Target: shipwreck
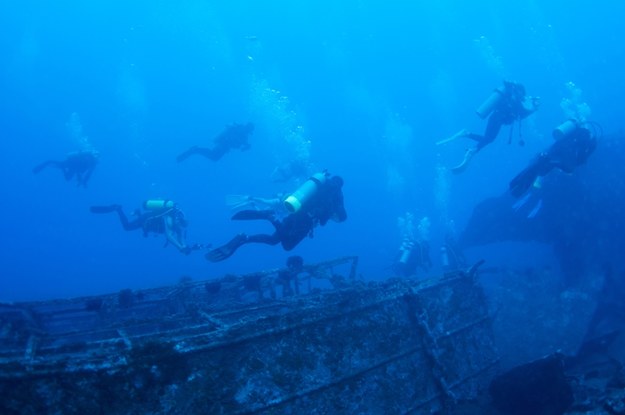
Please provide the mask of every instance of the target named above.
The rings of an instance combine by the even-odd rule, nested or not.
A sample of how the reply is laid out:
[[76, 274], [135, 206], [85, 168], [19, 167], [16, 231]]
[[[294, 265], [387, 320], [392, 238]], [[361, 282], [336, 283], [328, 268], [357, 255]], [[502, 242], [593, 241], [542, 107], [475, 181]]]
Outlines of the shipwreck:
[[182, 281], [174, 286], [71, 299], [0, 305], [0, 412], [4, 414], [83, 413], [129, 414], [262, 414], [393, 413], [398, 414], [447, 412], [460, 402], [476, 398], [496, 372], [499, 359], [493, 339], [491, 321], [485, 296], [473, 272], [453, 272], [434, 280], [394, 279], [380, 282], [365, 282], [357, 276], [357, 257], [347, 257], [305, 266], [294, 294], [279, 284], [280, 268], [242, 276], [231, 275], [209, 281]]

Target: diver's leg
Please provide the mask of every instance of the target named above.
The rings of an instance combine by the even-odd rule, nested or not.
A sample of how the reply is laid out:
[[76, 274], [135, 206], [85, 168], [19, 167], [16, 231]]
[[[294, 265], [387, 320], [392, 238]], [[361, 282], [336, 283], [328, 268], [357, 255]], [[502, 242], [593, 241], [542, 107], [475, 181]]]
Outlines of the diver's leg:
[[177, 162], [181, 162], [185, 160], [192, 155], [198, 153], [199, 147], [197, 146], [192, 146], [187, 150], [180, 154], [176, 157]]
[[503, 120], [502, 115], [498, 112], [494, 112], [489, 118], [487, 124], [484, 134], [478, 141], [477, 148], [478, 151], [495, 140], [503, 124]]
[[279, 243], [280, 239], [277, 233], [275, 233], [271, 235], [265, 234], [260, 234], [252, 235], [248, 236], [246, 243], [258, 243], [270, 245], [275, 245]]
[[127, 217], [123, 211], [121, 206], [116, 204], [111, 205], [99, 206], [91, 206], [90, 209], [91, 213], [99, 214], [116, 212], [118, 215], [123, 228], [127, 231], [138, 229], [142, 227], [142, 221], [138, 219], [133, 221], [129, 221]]
[[213, 161], [216, 161], [220, 159], [229, 151], [229, 147], [219, 146], [215, 146], [215, 147], [208, 149], [202, 149], [202, 150], [201, 154], [205, 157]]
[[130, 222], [120, 206], [116, 210], [123, 228], [127, 231], [130, 231], [142, 228], [144, 220], [140, 217]]
[[299, 244], [306, 236], [310, 235], [314, 227], [314, 223], [308, 214], [292, 214], [286, 217], [282, 223], [277, 222], [273, 223], [276, 228], [276, 235], [281, 243], [284, 250], [289, 251]]
[[48, 160], [34, 167], [32, 170], [33, 173], [36, 174], [40, 173], [41, 171], [50, 166], [53, 166], [58, 167], [59, 162], [57, 161]]
[[484, 136], [480, 134], [474, 133], [468, 133], [464, 136], [473, 140], [479, 142], [477, 143], [484, 141]]
[[210, 148], [196, 147], [194, 153], [201, 156], [214, 160], [214, 158], [213, 149]]
[[453, 173], [458, 174], [465, 171], [474, 155], [487, 145], [493, 142], [498, 134], [503, 122], [501, 115], [498, 113], [493, 113], [489, 118], [484, 135], [482, 135], [471, 133], [466, 134], [467, 137], [477, 142], [476, 146], [467, 150], [461, 163], [451, 169]]

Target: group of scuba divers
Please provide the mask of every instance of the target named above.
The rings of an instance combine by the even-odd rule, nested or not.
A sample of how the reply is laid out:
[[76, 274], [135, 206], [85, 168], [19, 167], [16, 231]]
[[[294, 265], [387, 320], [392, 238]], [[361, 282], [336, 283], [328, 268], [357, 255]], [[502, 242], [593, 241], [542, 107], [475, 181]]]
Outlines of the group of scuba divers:
[[[567, 119], [554, 129], [552, 134], [554, 141], [549, 147], [534, 157], [526, 167], [509, 182], [509, 193], [518, 200], [514, 206], [515, 211], [531, 198], [532, 191], [541, 187], [541, 179], [556, 168], [565, 173], [571, 173], [579, 166], [585, 163], [596, 147], [598, 136], [602, 135], [598, 124], [578, 117]], [[483, 119], [488, 118], [484, 134], [476, 134], [463, 129], [450, 137], [436, 143], [442, 144], [465, 137], [475, 141], [475, 145], [467, 150], [462, 161], [450, 170], [455, 174], [459, 174], [465, 171], [473, 157], [483, 148], [494, 141], [504, 125], [511, 125], [509, 140], [511, 142], [514, 122], [519, 122], [519, 136], [521, 136], [521, 121], [536, 111], [540, 103], [539, 98], [526, 95], [525, 87], [517, 82], [504, 81], [502, 86], [495, 89], [476, 111], [477, 115]], [[395, 273], [405, 276], [415, 274], [418, 268], [428, 270], [432, 265], [429, 253], [428, 241], [409, 232], [404, 236], [393, 266]], [[461, 265], [466, 265], [465, 260], [452, 237], [448, 237], [441, 249], [441, 261], [444, 269], [453, 269]], [[540, 199], [527, 218], [533, 217], [540, 209], [541, 203]], [[521, 137], [519, 144], [525, 145]]]
[[[313, 229], [319, 225], [323, 226], [330, 220], [341, 222], [345, 221], [347, 217], [343, 201], [342, 185], [342, 177], [330, 175], [326, 170], [314, 174], [301, 184], [294, 192], [279, 200], [279, 204], [253, 204], [258, 198], [249, 198], [249, 203], [239, 203], [239, 210], [232, 216], [232, 220], [266, 220], [274, 226], [273, 234], [259, 234], [249, 235], [241, 232], [225, 244], [206, 253], [206, 259], [212, 262], [224, 261], [243, 245], [251, 243], [274, 245], [281, 244], [286, 251], [290, 251], [307, 236], [312, 236]], [[144, 237], [151, 234], [164, 235], [168, 244], [172, 244], [182, 253], [187, 255], [196, 250], [205, 248], [200, 244], [187, 245], [186, 238], [187, 221], [184, 214], [176, 202], [164, 199], [152, 199], [143, 202], [142, 208], [134, 211], [131, 218], [125, 213], [121, 205], [90, 206], [90, 211], [95, 214], [117, 213], [124, 231], [142, 230]], [[235, 124], [226, 127], [219, 135], [214, 138], [210, 147], [193, 146], [179, 155], [177, 161], [182, 162], [195, 154], [216, 161], [233, 149], [244, 151], [250, 148], [248, 140], [254, 129], [253, 123]], [[35, 167], [32, 171], [36, 174], [49, 167], [57, 168], [62, 171], [66, 181], [76, 178], [78, 186], [86, 187], [89, 179], [98, 162], [99, 154], [92, 149], [68, 154], [63, 161], [48, 160]]]
[[[325, 170], [312, 175], [291, 194], [281, 196], [275, 200], [251, 198], [241, 203], [239, 210], [232, 216], [231, 220], [266, 220], [274, 226], [273, 234], [238, 234], [225, 244], [206, 253], [205, 258], [212, 262], [223, 261], [235, 253], [241, 246], [252, 243], [274, 245], [281, 244], [284, 250], [290, 251], [308, 236], [312, 236], [313, 229], [330, 221], [343, 222], [347, 217], [342, 194], [343, 181], [341, 177], [331, 175]], [[568, 173], [585, 162], [597, 145], [596, 124], [580, 119], [568, 119], [553, 131], [554, 143], [539, 154], [518, 174], [509, 182], [509, 191], [518, 199], [530, 192], [533, 186], [538, 187], [539, 180], [555, 168]], [[524, 87], [519, 83], [504, 81], [476, 111], [481, 119], [488, 118], [484, 134], [475, 134], [463, 129], [451, 137], [436, 143], [441, 144], [463, 137], [473, 139], [477, 144], [467, 151], [461, 163], [450, 170], [456, 174], [464, 172], [473, 157], [483, 148], [495, 140], [502, 126], [510, 125], [527, 117], [538, 109], [540, 99], [526, 95]], [[155, 199], [144, 201], [142, 210], [136, 210], [130, 220], [120, 205], [93, 206], [89, 209], [95, 214], [116, 213], [125, 231], [142, 230], [144, 235], [161, 234], [182, 253], [188, 254], [205, 246], [185, 243], [187, 222], [181, 208], [171, 200]], [[244, 151], [250, 148], [248, 140], [254, 129], [253, 123], [228, 125], [212, 142], [211, 147], [193, 146], [179, 155], [176, 161], [181, 162], [195, 154], [216, 162], [233, 148]], [[64, 161], [47, 161], [35, 167], [32, 172], [38, 173], [48, 167], [59, 168], [67, 181], [76, 178], [78, 186], [86, 187], [100, 155], [92, 149], [69, 154]], [[418, 268], [429, 269], [432, 264], [427, 240], [405, 234], [392, 269], [399, 275], [414, 275]], [[464, 261], [450, 239], [441, 249], [443, 268], [453, 268]]]
[[[510, 190], [513, 195], [518, 197], [528, 190], [535, 180], [548, 174], [552, 169], [557, 168], [567, 173], [571, 173], [577, 166], [583, 164], [596, 147], [597, 135], [597, 124], [583, 119], [570, 118], [555, 128], [553, 134], [554, 142], [549, 148], [542, 152], [520, 173], [510, 183]], [[458, 174], [464, 172], [473, 157], [487, 145], [493, 142], [504, 125], [511, 125], [509, 141], [512, 137], [514, 122], [519, 121], [519, 135], [521, 131], [520, 125], [523, 119], [534, 113], [539, 108], [540, 98], [526, 95], [524, 86], [516, 82], [504, 81], [502, 86], [495, 89], [487, 99], [476, 111], [477, 115], [483, 119], [488, 118], [484, 134], [475, 134], [463, 129], [451, 137], [436, 143], [441, 144], [462, 137], [466, 137], [476, 141], [476, 145], [466, 151], [464, 158], [461, 163], [451, 169], [453, 173]], [[524, 141], [520, 139], [519, 144], [524, 146]]]

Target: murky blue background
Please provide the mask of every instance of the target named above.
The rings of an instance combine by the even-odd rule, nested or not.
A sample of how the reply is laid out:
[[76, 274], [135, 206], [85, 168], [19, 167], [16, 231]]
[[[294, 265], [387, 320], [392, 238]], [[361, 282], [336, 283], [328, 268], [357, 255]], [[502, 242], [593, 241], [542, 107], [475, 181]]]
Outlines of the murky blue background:
[[[99, 1], [25, 1], [0, 5], [0, 174], [2, 178], [0, 274], [0, 302], [74, 296], [175, 283], [184, 275], [200, 279], [281, 266], [290, 254], [300, 254], [308, 263], [344, 255], [360, 255], [360, 271], [367, 280], [386, 277], [401, 240], [396, 218], [408, 212], [430, 219], [435, 274], [441, 270], [437, 250], [446, 231], [462, 229], [476, 202], [505, 192], [509, 180], [538, 151], [551, 143], [551, 129], [567, 116], [559, 104], [576, 93], [592, 109], [591, 119], [600, 123], [606, 132], [621, 130], [625, 87], [622, 19], [625, 14], [625, 3], [610, 1], [438, 2], [338, 1]], [[297, 188], [297, 182], [275, 183], [270, 180], [273, 168], [297, 157], [343, 177], [348, 222], [326, 225], [288, 254], [278, 246], [248, 245], [224, 263], [211, 264], [198, 251], [186, 258], [172, 247], [163, 248], [164, 237], [143, 238], [140, 232], [124, 232], [114, 215], [92, 215], [89, 205], [121, 203], [129, 213], [148, 198], [163, 197], [179, 202], [190, 221], [188, 241], [220, 245], [239, 232], [271, 231], [266, 223], [232, 222], [224, 197], [229, 194], [269, 195]], [[470, 143], [465, 139], [437, 147], [435, 143], [464, 127], [481, 132], [485, 124], [473, 111], [504, 78], [523, 82], [528, 93], [543, 98], [539, 112], [523, 122], [524, 147], [518, 146], [516, 133], [508, 145], [508, 128], [503, 128], [497, 141], [478, 154], [465, 174], [452, 177], [446, 168], [457, 164]], [[177, 165], [175, 156], [193, 144], [205, 145], [229, 123], [251, 121], [257, 126], [248, 152], [233, 151], [216, 163], [196, 157]], [[45, 159], [62, 159], [66, 153], [87, 147], [97, 148], [102, 157], [87, 189], [78, 188], [51, 169], [34, 176], [30, 169]]]

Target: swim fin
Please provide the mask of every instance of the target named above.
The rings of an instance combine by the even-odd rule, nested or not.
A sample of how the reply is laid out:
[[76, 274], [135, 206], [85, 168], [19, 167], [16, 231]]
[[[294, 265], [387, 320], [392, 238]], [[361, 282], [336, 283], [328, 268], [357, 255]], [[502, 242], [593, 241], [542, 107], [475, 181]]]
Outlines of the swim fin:
[[248, 207], [254, 204], [250, 195], [226, 195], [226, 205], [232, 210], [236, 210]]
[[207, 253], [205, 256], [206, 259], [211, 262], [219, 262], [224, 260], [228, 258], [241, 246], [247, 242], [248, 238], [246, 234], [243, 233], [236, 236], [226, 244]]
[[467, 135], [468, 133], [467, 129], [462, 129], [453, 135], [449, 137], [436, 142], [436, 145], [441, 145], [450, 142]]
[[540, 211], [542, 207], [543, 204], [542, 199], [539, 199], [539, 200], [536, 204], [532, 210], [527, 216], [528, 219], [532, 219], [535, 218]]
[[515, 212], [517, 211], [527, 203], [531, 196], [531, 193], [527, 193], [524, 197], [514, 203], [512, 207]]
[[477, 151], [475, 148], [471, 148], [466, 151], [463, 161], [458, 165], [452, 168], [451, 170], [454, 174], [458, 174], [464, 172], [468, 166], [468, 165], [470, 161]]

